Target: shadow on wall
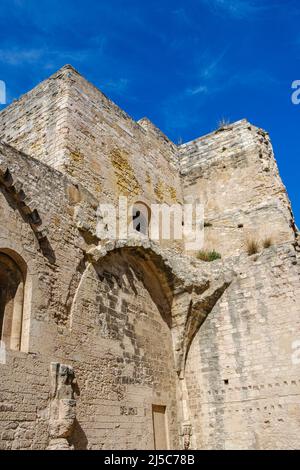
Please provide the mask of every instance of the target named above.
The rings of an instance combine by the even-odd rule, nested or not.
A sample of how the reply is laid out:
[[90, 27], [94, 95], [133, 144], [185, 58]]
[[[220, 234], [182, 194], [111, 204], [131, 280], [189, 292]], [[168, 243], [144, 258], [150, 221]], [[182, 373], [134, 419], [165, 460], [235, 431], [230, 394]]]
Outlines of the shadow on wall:
[[171, 328], [172, 324], [171, 310], [172, 298], [173, 295], [170, 286], [173, 280], [171, 274], [163, 271], [162, 268], [158, 268], [161, 261], [159, 257], [151, 259], [141, 250], [136, 247], [132, 248], [124, 248], [119, 251], [111, 252], [106, 258], [102, 260], [102, 264], [94, 267], [97, 274], [101, 282], [106, 281], [112, 290], [116, 285], [126, 290], [128, 286], [124, 282], [126, 272], [126, 279], [135, 295], [139, 295], [138, 289], [135, 283], [137, 280], [141, 282], [158, 309], [164, 322]]
[[74, 446], [74, 450], [87, 450], [88, 441], [86, 435], [77, 419], [75, 419], [74, 425], [74, 429], [72, 435], [68, 440], [70, 445]]
[[[75, 418], [73, 430], [72, 434], [68, 440], [69, 444], [74, 447], [74, 450], [87, 450], [88, 442], [86, 435], [77, 419], [78, 418]], [[77, 396], [78, 398], [80, 395], [80, 391], [77, 380], [73, 384], [73, 388], [74, 392]]]

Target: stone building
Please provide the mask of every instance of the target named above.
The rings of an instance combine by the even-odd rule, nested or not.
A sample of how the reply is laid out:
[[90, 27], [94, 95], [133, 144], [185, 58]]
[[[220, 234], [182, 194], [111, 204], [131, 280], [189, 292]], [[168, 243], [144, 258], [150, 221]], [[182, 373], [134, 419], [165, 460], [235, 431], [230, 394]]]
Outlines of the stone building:
[[[0, 448], [5, 449], [233, 449], [299, 449], [300, 423], [300, 299], [298, 235], [286, 190], [280, 178], [268, 134], [245, 120], [223, 127], [208, 135], [182, 145], [175, 145], [147, 119], [134, 121], [70, 66], [65, 66], [51, 77], [0, 112], [0, 320], [1, 336], [0, 367]], [[97, 227], [99, 202], [118, 205], [119, 196], [126, 196], [131, 203], [150, 210], [152, 203], [183, 204], [190, 196], [204, 204], [204, 252], [215, 250], [222, 258], [206, 263], [179, 240], [150, 240], [137, 230], [136, 236], [112, 241], [98, 235]]]

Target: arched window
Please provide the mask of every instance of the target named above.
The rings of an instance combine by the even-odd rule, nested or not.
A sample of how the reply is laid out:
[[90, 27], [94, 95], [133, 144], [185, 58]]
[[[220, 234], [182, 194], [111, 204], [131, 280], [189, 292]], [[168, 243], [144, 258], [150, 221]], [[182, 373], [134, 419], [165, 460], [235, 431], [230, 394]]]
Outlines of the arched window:
[[133, 228], [134, 230], [147, 236], [149, 227], [151, 213], [149, 207], [145, 204], [142, 202], [136, 202], [132, 207], [132, 218]]
[[5, 253], [0, 252], [0, 338], [4, 343], [7, 349], [20, 350], [21, 344], [21, 339], [23, 315], [24, 293], [24, 277], [22, 272], [15, 260]]

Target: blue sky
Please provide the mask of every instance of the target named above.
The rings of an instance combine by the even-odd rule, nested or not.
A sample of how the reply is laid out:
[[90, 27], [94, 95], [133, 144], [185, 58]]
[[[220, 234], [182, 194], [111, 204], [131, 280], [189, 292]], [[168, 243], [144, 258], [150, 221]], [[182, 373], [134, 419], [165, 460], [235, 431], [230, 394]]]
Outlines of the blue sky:
[[0, 13], [0, 80], [6, 81], [8, 102], [14, 99], [69, 62], [135, 119], [147, 116], [175, 142], [188, 141], [215, 129], [222, 118], [234, 121], [245, 118], [270, 132], [282, 177], [292, 200], [296, 220], [300, 225], [300, 202], [298, 197], [299, 175], [300, 106], [291, 104], [292, 82], [300, 79], [300, 0], [191, 0], [181, 1], [102, 0], [98, 1], [86, 0], [1, 0]]

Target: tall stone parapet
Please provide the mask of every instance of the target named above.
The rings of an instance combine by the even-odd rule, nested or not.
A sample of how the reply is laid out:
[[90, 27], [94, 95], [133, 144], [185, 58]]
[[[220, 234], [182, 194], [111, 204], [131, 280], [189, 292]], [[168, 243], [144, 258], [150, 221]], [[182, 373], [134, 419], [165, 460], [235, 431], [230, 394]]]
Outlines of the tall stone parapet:
[[183, 184], [183, 195], [198, 197], [204, 206], [205, 220], [205, 248], [209, 250], [217, 250], [225, 257], [241, 254], [247, 250], [247, 243], [254, 239], [261, 245], [267, 240], [271, 240], [272, 244], [279, 244], [287, 242], [294, 243], [296, 229], [289, 199], [284, 185], [280, 177], [270, 138], [268, 133], [252, 125], [246, 120], [241, 120], [233, 124], [222, 127], [210, 134], [183, 145], [179, 147], [180, 168]]
[[49, 413], [49, 430], [50, 440], [47, 450], [73, 450], [73, 446], [70, 446], [67, 439], [71, 437], [73, 431], [76, 415], [75, 385], [76, 381], [74, 371], [72, 367], [68, 365], [52, 362], [50, 368], [51, 391], [50, 395], [51, 399]]

